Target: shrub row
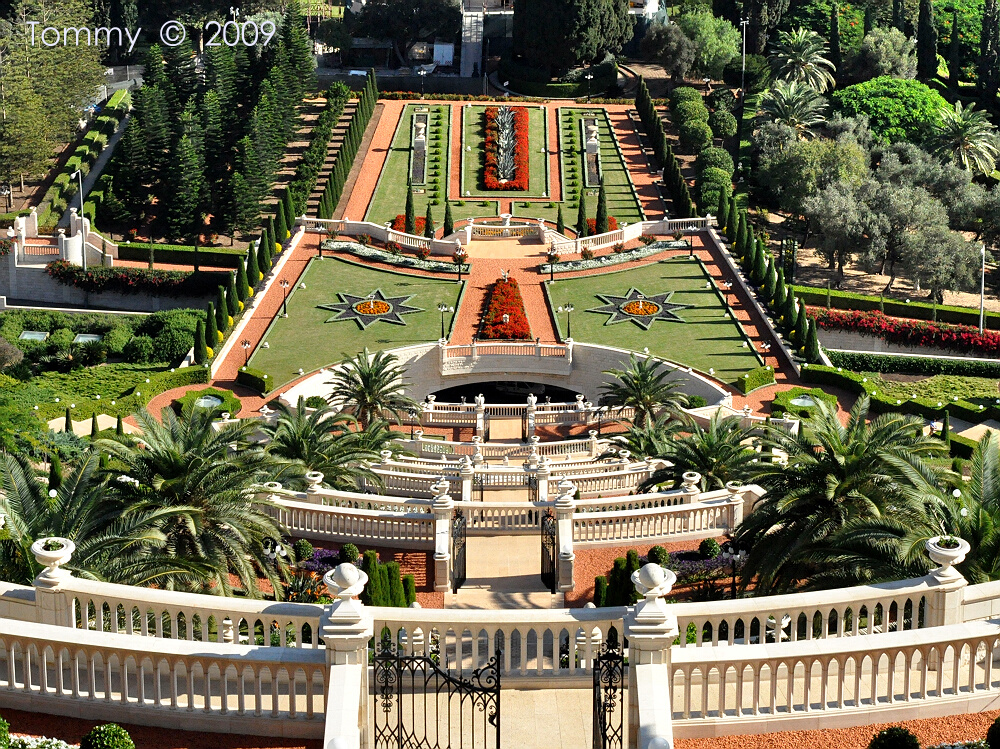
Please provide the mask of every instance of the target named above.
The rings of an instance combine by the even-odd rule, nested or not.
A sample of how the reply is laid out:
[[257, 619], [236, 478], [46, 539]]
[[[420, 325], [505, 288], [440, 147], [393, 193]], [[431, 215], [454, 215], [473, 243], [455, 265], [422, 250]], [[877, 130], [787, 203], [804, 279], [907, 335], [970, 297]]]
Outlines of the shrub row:
[[913, 356], [900, 356], [863, 352], [827, 351], [828, 357], [834, 366], [855, 371], [923, 375], [948, 375], [1000, 379], [1000, 361], [978, 361], [962, 359], [948, 359]]
[[43, 202], [48, 202], [52, 213], [61, 214], [67, 209], [69, 201], [78, 189], [78, 181], [71, 178], [72, 174], [80, 169], [85, 177], [130, 108], [131, 99], [128, 91], [123, 89], [114, 93], [92, 125], [84, 135], [70, 158], [66, 162], [43, 198]]
[[[893, 316], [958, 324], [979, 325], [979, 309], [964, 307], [941, 305], [920, 301], [902, 301], [838, 290], [796, 285], [795, 294], [811, 306], [864, 311], [878, 310]], [[1000, 313], [985, 312], [984, 327], [1000, 330]]]
[[152, 258], [154, 262], [182, 265], [202, 265], [238, 269], [239, 259], [247, 253], [243, 250], [224, 248], [212, 248], [139, 242], [120, 243], [118, 251], [119, 258], [123, 260], [140, 261], [148, 261]]
[[312, 132], [312, 139], [302, 155], [293, 177], [287, 188], [291, 192], [293, 205], [298, 215], [305, 214], [309, 197], [314, 189], [319, 173], [325, 164], [327, 158], [329, 143], [342, 113], [351, 95], [350, 89], [344, 83], [335, 83], [326, 93], [327, 105], [318, 118]]
[[745, 395], [757, 389], [774, 383], [775, 381], [773, 368], [769, 365], [756, 368], [745, 374], [736, 381], [736, 388]]
[[265, 372], [249, 367], [244, 366], [240, 368], [237, 374], [237, 382], [253, 389], [262, 395], [268, 393], [272, 386], [269, 376]]
[[[554, 81], [550, 77], [548, 70], [528, 66], [507, 58], [501, 60], [500, 71], [504, 80], [509, 81], [510, 88], [533, 97], [560, 98], [572, 98], [595, 92], [603, 94], [617, 82], [618, 67], [614, 56], [609, 53], [599, 64], [574, 70]], [[584, 75], [592, 75], [592, 80], [585, 80]]]
[[47, 274], [57, 282], [91, 292], [114, 292], [126, 294], [149, 294], [171, 296], [205, 296], [227, 281], [228, 273], [201, 271], [193, 272], [132, 268], [107, 268], [103, 267], [83, 269], [64, 260], [50, 262], [46, 267]]
[[656, 108], [661, 102], [652, 99], [644, 81], [640, 75], [636, 99], [636, 108], [645, 130], [652, 143], [655, 158], [663, 168], [663, 181], [671, 195], [673, 206], [673, 218], [687, 218], [693, 215], [694, 211], [688, 186], [681, 173], [679, 164], [666, 137], [662, 122]]
[[823, 401], [832, 408], [836, 408], [837, 400], [836, 396], [831, 395], [818, 388], [811, 389], [799, 388], [779, 392], [772, 402], [771, 411], [773, 416], [778, 417], [787, 414], [804, 418], [809, 417], [814, 410], [814, 406], [798, 406], [791, 403], [792, 400], [804, 395], [810, 397], [815, 402]]
[[524, 107], [512, 107], [514, 134], [514, 154], [515, 170], [513, 179], [501, 185], [498, 177], [499, 159], [499, 124], [497, 120], [499, 112], [499, 107], [486, 107], [484, 114], [486, 123], [484, 144], [485, 156], [485, 186], [487, 190], [503, 190], [526, 191], [529, 187], [529, 132], [528, 110]]
[[365, 86], [359, 96], [358, 104], [337, 154], [333, 170], [326, 182], [318, 210], [318, 218], [331, 219], [342, 195], [344, 187], [379, 95], [376, 78], [373, 70], [369, 70]]

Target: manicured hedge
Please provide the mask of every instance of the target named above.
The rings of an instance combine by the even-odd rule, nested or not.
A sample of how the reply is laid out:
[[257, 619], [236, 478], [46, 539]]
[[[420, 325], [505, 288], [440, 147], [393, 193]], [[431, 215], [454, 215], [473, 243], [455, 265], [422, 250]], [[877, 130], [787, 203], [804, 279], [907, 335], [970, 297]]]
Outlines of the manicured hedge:
[[736, 381], [736, 388], [745, 394], [757, 389], [775, 383], [773, 368], [768, 365], [756, 368], [745, 374]]
[[818, 388], [809, 389], [803, 388], [795, 388], [778, 393], [772, 403], [772, 414], [782, 413], [804, 418], [808, 417], [815, 411], [815, 406], [798, 406], [791, 403], [793, 399], [803, 396], [808, 396], [815, 402], [824, 402], [832, 407], [836, 407], [837, 400], [836, 396], [831, 395]]
[[[148, 261], [150, 248], [153, 248], [154, 262], [181, 265], [194, 265], [195, 248], [192, 246], [161, 244], [141, 242], [120, 243], [118, 253], [120, 259], [134, 261]], [[246, 256], [246, 251], [233, 248], [213, 248], [199, 247], [197, 252], [199, 264], [213, 267], [238, 268], [240, 258]]]
[[267, 374], [260, 370], [244, 366], [237, 372], [237, 382], [253, 389], [262, 394], [266, 394], [271, 388], [272, 382]]
[[912, 356], [895, 356], [875, 353], [831, 351], [826, 351], [834, 366], [854, 371], [927, 375], [951, 375], [1000, 379], [1000, 361], [976, 361], [960, 359], [927, 358]]
[[207, 296], [215, 293], [218, 287], [228, 282], [228, 273], [203, 271], [193, 272], [156, 270], [140, 268], [109, 268], [101, 267], [84, 269], [63, 260], [50, 262], [45, 268], [49, 276], [60, 283], [92, 292], [114, 292], [126, 294], [145, 294], [169, 296]]
[[215, 388], [208, 388], [201, 390], [192, 390], [180, 398], [175, 400], [173, 406], [175, 411], [179, 413], [189, 407], [194, 407], [194, 401], [204, 396], [215, 396], [223, 402], [212, 409], [214, 417], [219, 417], [223, 413], [229, 413], [234, 416], [238, 414], [242, 406], [240, 399], [228, 390], [222, 390]]
[[[935, 306], [931, 303], [920, 301], [906, 302], [892, 299], [860, 294], [832, 289], [795, 285], [795, 294], [810, 306], [826, 307], [829, 292], [830, 308], [863, 311], [872, 311], [882, 309], [887, 315], [924, 320], [933, 320], [936, 315], [937, 322], [972, 325], [978, 326], [979, 318], [979, 310], [974, 308], [940, 305]], [[984, 327], [1000, 330], [1000, 313], [985, 312]]]
[[978, 443], [975, 440], [956, 434], [952, 432], [949, 437], [950, 456], [966, 459], [970, 459]]

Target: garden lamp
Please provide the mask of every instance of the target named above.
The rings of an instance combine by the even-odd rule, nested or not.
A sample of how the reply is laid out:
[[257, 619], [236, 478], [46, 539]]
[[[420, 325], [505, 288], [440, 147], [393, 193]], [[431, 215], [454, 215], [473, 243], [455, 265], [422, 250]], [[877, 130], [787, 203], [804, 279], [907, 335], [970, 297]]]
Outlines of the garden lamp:
[[251, 347], [251, 343], [249, 339], [242, 339], [240, 346], [244, 349], [245, 355], [245, 366], [247, 366], [249, 357], [249, 351]]
[[284, 294], [281, 317], [286, 318], [288, 317], [287, 312], [287, 302], [288, 290], [290, 283], [287, 279], [283, 278], [279, 281], [279, 285], [282, 287]]
[[558, 307], [557, 312], [561, 313], [565, 312], [567, 323], [567, 338], [572, 338], [571, 327], [571, 314], [575, 308], [573, 304], [566, 304], [566, 305]]
[[449, 312], [453, 313], [455, 308], [448, 305], [442, 302], [437, 305], [437, 309], [441, 315], [441, 330], [440, 339], [446, 339], [445, 328], [445, 314]]

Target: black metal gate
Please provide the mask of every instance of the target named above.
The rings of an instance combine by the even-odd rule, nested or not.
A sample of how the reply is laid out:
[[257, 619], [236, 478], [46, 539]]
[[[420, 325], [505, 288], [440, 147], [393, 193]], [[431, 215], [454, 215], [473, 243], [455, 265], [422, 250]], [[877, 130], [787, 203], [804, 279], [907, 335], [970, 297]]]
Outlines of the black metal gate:
[[461, 509], [455, 509], [452, 524], [452, 589], [455, 594], [466, 580], [467, 520]]
[[473, 476], [473, 500], [475, 501], [484, 502], [485, 483], [486, 483], [484, 475], [478, 473]]
[[526, 410], [522, 415], [522, 442], [528, 442], [528, 415]]
[[556, 518], [549, 512], [542, 518], [541, 525], [541, 578], [544, 585], [554, 594], [557, 589], [556, 558], [556, 539], [557, 531]]
[[619, 640], [616, 629], [612, 628], [594, 661], [593, 670], [593, 749], [623, 749], [624, 737], [624, 721], [627, 707], [624, 701], [625, 661], [622, 644]]
[[436, 664], [430, 655], [402, 655], [394, 642], [387, 638], [378, 645], [374, 658], [374, 749], [500, 749], [500, 650], [482, 667], [473, 671], [469, 679], [456, 678]]
[[538, 502], [538, 479], [536, 475], [528, 475], [527, 479], [528, 495], [528, 500], [531, 502]]

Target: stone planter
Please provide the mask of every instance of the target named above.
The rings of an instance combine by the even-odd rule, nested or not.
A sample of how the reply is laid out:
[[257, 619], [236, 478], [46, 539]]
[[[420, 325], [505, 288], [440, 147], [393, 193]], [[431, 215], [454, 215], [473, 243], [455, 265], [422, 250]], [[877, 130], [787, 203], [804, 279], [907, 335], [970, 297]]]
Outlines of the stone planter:
[[959, 545], [955, 548], [947, 548], [940, 545], [942, 536], [935, 536], [925, 541], [925, 547], [930, 559], [941, 566], [932, 573], [940, 579], [959, 577], [960, 573], [954, 569], [954, 565], [960, 564], [965, 558], [971, 548], [970, 544], [963, 539], [955, 537]]
[[[38, 564], [45, 567], [34, 583], [43, 587], [53, 587], [72, 575], [70, 571], [59, 568], [71, 560], [75, 547], [75, 543], [69, 539], [58, 537], [49, 537], [36, 540], [31, 546], [31, 550]], [[58, 548], [46, 549], [47, 545], [58, 545]]]

